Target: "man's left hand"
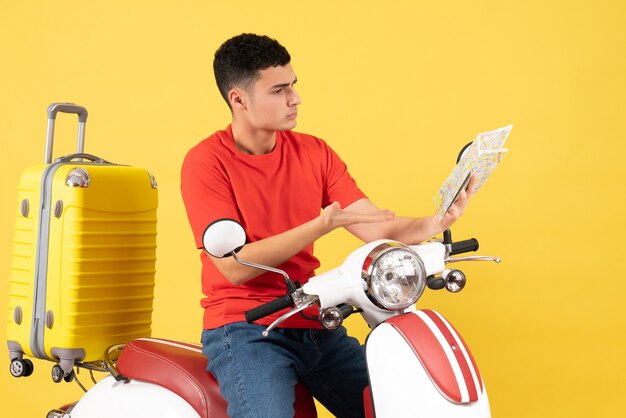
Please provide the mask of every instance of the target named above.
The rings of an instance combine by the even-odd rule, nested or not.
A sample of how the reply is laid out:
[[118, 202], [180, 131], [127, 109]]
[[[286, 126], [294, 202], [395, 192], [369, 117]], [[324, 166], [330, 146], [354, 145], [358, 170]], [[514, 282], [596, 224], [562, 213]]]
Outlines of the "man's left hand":
[[446, 213], [441, 221], [441, 226], [443, 230], [448, 229], [464, 212], [466, 208], [469, 201], [474, 194], [474, 186], [476, 182], [476, 177], [474, 174], [470, 179], [470, 180], [466, 188], [460, 192], [455, 202], [454, 202]]

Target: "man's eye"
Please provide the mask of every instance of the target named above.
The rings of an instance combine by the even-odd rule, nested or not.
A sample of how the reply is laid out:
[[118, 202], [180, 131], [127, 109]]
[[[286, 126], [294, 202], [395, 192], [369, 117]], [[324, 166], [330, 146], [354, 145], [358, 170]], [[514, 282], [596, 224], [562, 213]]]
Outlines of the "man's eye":
[[283, 91], [283, 89], [281, 88], [276, 90], [273, 92], [276, 94], [281, 94]]

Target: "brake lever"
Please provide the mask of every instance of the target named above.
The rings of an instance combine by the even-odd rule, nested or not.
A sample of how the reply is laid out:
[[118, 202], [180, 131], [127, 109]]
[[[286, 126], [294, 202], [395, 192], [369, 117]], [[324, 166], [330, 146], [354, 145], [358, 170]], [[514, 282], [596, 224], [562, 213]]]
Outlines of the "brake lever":
[[314, 305], [318, 300], [317, 296], [308, 295], [301, 299], [302, 306], [299, 307], [284, 314], [278, 318], [263, 331], [262, 334], [263, 337], [267, 337], [271, 331], [281, 323], [285, 321], [285, 320], [309, 307]]
[[466, 261], [493, 261], [497, 263], [501, 263], [501, 258], [497, 257], [483, 256], [468, 256], [464, 257], [455, 257], [457, 258], [448, 257], [445, 259], [445, 263], [450, 263]]

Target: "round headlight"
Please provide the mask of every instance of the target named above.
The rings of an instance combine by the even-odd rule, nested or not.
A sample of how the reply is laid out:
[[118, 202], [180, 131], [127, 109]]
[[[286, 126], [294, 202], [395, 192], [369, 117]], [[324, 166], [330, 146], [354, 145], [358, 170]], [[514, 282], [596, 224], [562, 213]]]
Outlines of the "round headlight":
[[363, 277], [367, 285], [367, 294], [371, 301], [381, 308], [389, 310], [403, 310], [416, 302], [424, 291], [426, 283], [426, 272], [422, 260], [414, 251], [407, 247], [398, 243], [385, 243], [375, 248], [368, 256], [363, 267]]

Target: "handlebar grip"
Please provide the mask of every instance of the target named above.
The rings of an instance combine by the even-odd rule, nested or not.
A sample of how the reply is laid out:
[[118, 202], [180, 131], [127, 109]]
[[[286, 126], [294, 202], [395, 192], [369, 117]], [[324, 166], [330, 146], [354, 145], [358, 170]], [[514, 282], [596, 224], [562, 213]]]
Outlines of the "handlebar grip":
[[454, 255], [463, 253], [467, 252], [476, 251], [479, 249], [479, 243], [477, 239], [473, 238], [470, 239], [451, 243], [451, 248], [450, 255]]
[[267, 316], [282, 310], [293, 306], [292, 299], [288, 294], [282, 297], [261, 305], [248, 311], [244, 311], [244, 315], [247, 322], [250, 323]]

